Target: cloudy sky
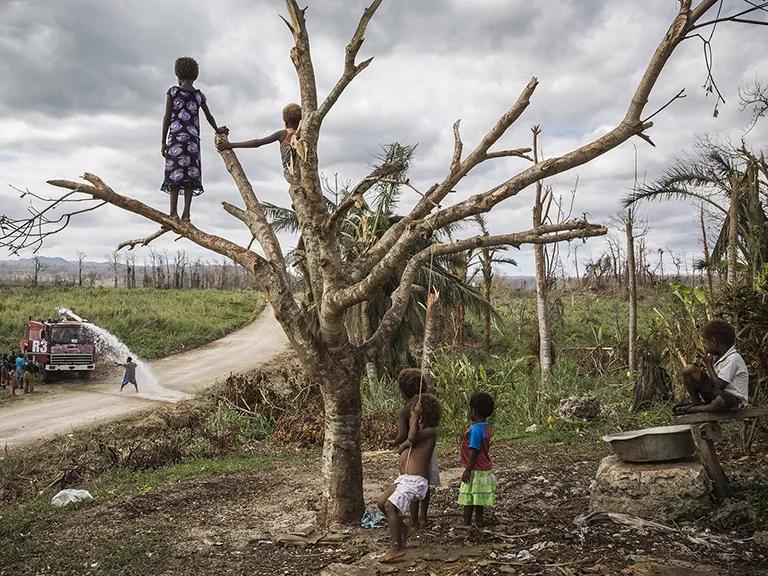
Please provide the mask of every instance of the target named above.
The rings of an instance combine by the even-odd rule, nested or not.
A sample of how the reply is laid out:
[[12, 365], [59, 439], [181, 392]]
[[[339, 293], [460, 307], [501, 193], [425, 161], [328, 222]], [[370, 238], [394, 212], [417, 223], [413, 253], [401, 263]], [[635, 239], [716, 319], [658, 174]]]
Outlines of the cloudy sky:
[[[193, 56], [201, 63], [197, 86], [204, 91], [217, 121], [231, 127], [233, 140], [263, 136], [281, 127], [280, 111], [285, 104], [298, 99], [295, 74], [288, 55], [292, 38], [278, 16], [286, 11], [281, 0], [0, 0], [0, 214], [21, 215], [27, 206], [9, 184], [44, 194], [57, 193], [44, 182], [52, 178], [75, 179], [85, 171], [97, 174], [118, 191], [165, 210], [168, 196], [158, 190], [164, 174], [159, 142], [166, 90], [175, 83], [172, 64], [179, 55]], [[655, 47], [676, 12], [677, 0], [418, 0], [385, 0], [368, 30], [361, 57], [375, 56], [373, 64], [353, 83], [326, 121], [320, 151], [323, 173], [354, 182], [365, 174], [382, 145], [395, 141], [418, 145], [410, 177], [423, 190], [444, 176], [452, 154], [452, 122], [461, 117], [465, 147], [471, 147], [515, 99], [532, 75], [541, 81], [529, 109], [498, 145], [505, 148], [530, 145], [530, 125], [542, 125], [541, 145], [545, 156], [563, 153], [604, 133], [623, 117], [632, 91]], [[738, 88], [763, 75], [768, 28], [721, 24], [713, 40], [715, 77], [726, 99], [718, 118], [713, 117], [714, 100], [702, 89], [706, 75], [701, 43], [692, 39], [679, 48], [656, 87], [647, 110], [654, 110], [683, 88], [688, 96], [657, 117], [651, 133], [656, 149], [636, 139], [641, 176], [651, 179], [692, 144], [698, 134], [739, 136], [749, 117], [738, 109]], [[634, 145], [627, 143], [593, 163], [548, 182], [567, 197], [578, 179], [574, 214], [588, 213], [591, 221], [607, 223], [633, 185]], [[339, 76], [344, 50], [366, 0], [310, 0], [307, 14], [320, 93], [324, 94]], [[156, 226], [130, 214], [109, 207], [82, 217], [43, 247], [41, 254], [73, 258], [78, 249], [99, 261], [121, 241], [153, 232]], [[202, 229], [247, 243], [248, 236], [241, 224], [221, 210], [221, 201], [240, 199], [212, 143], [212, 131], [203, 129], [204, 194], [193, 203], [192, 219]], [[640, 216], [648, 220], [650, 247], [691, 254], [700, 251], [695, 210], [682, 204], [644, 205]], [[289, 204], [276, 145], [238, 152], [260, 198], [278, 204]], [[475, 171], [450, 198], [457, 199], [487, 189], [525, 167], [525, 160], [502, 159]], [[492, 233], [510, 232], [530, 227], [531, 189], [497, 207], [490, 217]], [[155, 249], [185, 250], [193, 256], [214, 257], [188, 242], [169, 239], [154, 242]], [[530, 248], [515, 253], [520, 268], [506, 272], [528, 274], [533, 270]], [[579, 247], [579, 261], [603, 250], [605, 240], [597, 239]], [[748, 137], [755, 147], [764, 145], [768, 122], [761, 124]], [[724, 14], [745, 6], [742, 0], [725, 0]], [[404, 208], [415, 200], [404, 194]], [[296, 240], [283, 238], [289, 248]]]

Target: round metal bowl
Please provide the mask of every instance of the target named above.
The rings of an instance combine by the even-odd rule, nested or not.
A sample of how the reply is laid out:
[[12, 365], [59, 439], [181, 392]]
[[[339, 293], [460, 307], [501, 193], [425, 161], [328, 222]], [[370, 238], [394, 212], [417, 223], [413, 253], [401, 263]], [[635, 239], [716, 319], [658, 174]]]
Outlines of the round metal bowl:
[[611, 445], [619, 459], [626, 462], [655, 462], [675, 460], [692, 457], [695, 452], [695, 446], [689, 425], [676, 425], [616, 433], [604, 436], [603, 440]]

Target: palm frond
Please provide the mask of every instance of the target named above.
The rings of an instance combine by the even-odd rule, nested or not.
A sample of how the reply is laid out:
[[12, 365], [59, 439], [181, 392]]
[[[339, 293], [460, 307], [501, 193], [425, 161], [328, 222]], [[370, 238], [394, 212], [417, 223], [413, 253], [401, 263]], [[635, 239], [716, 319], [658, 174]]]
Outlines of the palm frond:
[[282, 207], [266, 202], [261, 202], [261, 205], [268, 220], [273, 229], [277, 232], [285, 232], [298, 233], [300, 229], [298, 219], [295, 212], [291, 209]]

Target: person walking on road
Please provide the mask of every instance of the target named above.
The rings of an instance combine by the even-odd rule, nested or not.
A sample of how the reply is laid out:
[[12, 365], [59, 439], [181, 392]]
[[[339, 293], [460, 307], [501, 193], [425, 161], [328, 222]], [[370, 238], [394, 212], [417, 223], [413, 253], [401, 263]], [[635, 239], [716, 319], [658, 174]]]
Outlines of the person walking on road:
[[126, 362], [122, 364], [117, 362], [116, 365], [120, 366], [125, 368], [125, 372], [120, 390], [121, 392], [125, 386], [129, 384], [133, 384], [138, 393], [138, 388], [136, 378], [136, 370], [137, 364], [133, 362], [132, 357], [128, 357]]

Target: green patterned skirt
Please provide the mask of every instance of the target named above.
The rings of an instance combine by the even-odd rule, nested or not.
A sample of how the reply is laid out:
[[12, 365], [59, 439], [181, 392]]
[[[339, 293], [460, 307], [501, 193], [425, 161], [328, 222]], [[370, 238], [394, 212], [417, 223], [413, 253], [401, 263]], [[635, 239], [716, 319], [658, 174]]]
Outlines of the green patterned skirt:
[[470, 483], [461, 483], [458, 500], [458, 504], [464, 506], [492, 506], [495, 501], [495, 493], [497, 485], [497, 480], [492, 471], [476, 471], [471, 472]]

